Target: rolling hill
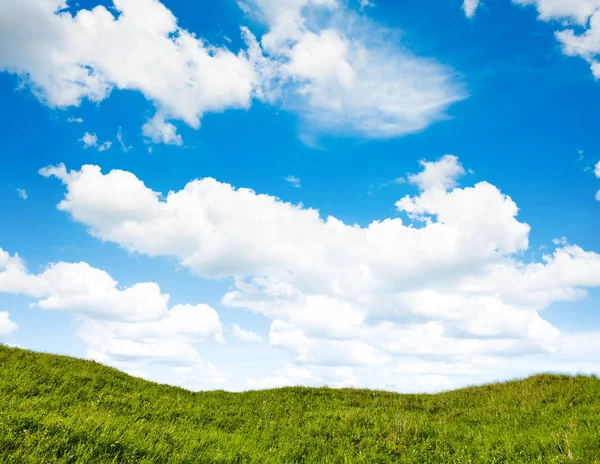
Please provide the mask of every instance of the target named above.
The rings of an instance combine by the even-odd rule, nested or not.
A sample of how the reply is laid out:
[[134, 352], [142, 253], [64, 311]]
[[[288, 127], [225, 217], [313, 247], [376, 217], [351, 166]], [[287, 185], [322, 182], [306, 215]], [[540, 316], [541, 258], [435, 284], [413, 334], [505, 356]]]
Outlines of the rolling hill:
[[195, 393], [138, 379], [93, 362], [0, 346], [0, 463], [22, 464], [27, 463], [146, 463], [355, 463], [600, 463], [600, 381], [597, 377], [541, 375], [522, 380], [471, 388], [435, 395], [402, 395], [380, 391], [295, 388], [240, 393], [214, 392]]

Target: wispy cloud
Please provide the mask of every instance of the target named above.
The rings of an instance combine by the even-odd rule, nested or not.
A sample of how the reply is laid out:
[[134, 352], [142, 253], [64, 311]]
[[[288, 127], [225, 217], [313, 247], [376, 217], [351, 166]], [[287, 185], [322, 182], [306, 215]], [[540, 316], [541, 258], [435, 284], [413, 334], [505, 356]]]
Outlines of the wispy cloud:
[[116, 137], [120, 145], [123, 152], [126, 153], [134, 147], [127, 145], [124, 141], [123, 136], [122, 129], [123, 128], [119, 127]]
[[27, 193], [25, 189], [17, 188], [16, 191], [20, 199], [27, 200], [28, 198], [28, 197]]
[[296, 188], [301, 188], [301, 180], [295, 176], [294, 175], [290, 175], [285, 178], [285, 179], [289, 184]]

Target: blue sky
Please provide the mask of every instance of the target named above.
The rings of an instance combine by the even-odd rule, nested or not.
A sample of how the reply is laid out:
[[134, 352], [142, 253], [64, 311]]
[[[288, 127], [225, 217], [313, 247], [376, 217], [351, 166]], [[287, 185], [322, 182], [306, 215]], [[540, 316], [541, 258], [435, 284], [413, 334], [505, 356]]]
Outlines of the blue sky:
[[426, 4], [420, 1], [264, 0], [208, 2], [137, 0], [68, 2], [21, 0], [0, 5], [0, 90], [1, 114], [0, 341], [31, 349], [92, 358], [139, 376], [192, 388], [240, 390], [294, 384], [373, 387], [407, 391], [433, 391], [545, 371], [600, 373], [593, 347], [600, 343], [600, 160], [595, 113], [600, 103], [600, 51], [596, 41], [600, 2], [531, 0]]

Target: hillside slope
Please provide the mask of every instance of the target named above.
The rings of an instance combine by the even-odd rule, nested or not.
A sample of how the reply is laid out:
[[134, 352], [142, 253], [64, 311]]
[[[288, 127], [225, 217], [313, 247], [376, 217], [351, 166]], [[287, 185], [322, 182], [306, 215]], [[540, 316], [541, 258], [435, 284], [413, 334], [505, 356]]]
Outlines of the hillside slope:
[[401, 395], [374, 391], [294, 388], [233, 394], [222, 392], [194, 393], [137, 379], [93, 362], [0, 347], [0, 463], [148, 463], [266, 463], [313, 462], [341, 463], [352, 462], [387, 463], [511, 463], [516, 462], [557, 463], [600, 463], [600, 380], [594, 377], [538, 376], [525, 380], [468, 389], [437, 395]]

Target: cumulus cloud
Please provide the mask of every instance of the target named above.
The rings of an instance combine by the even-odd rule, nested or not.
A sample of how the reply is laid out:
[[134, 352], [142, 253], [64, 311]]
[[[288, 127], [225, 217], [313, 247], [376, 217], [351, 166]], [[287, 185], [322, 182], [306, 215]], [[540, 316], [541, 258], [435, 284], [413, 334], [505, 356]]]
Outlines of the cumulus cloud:
[[[145, 366], [151, 364], [193, 368], [197, 375], [201, 375], [206, 367], [193, 344], [204, 341], [223, 342], [222, 328], [217, 311], [206, 305], [178, 305], [168, 308], [169, 295], [163, 294], [156, 283], [138, 283], [128, 287], [122, 287], [106, 272], [92, 267], [86, 263], [61, 263], [51, 264], [38, 274], [30, 273], [20, 257], [0, 249], [0, 293], [25, 294], [36, 300], [31, 306], [46, 310], [67, 312], [75, 316], [79, 326], [79, 335], [88, 347], [88, 357], [130, 372], [138, 372]], [[9, 328], [13, 330], [17, 327], [8, 320], [8, 313], [0, 313], [0, 335]]]
[[407, 177], [409, 182], [418, 186], [421, 191], [434, 190], [439, 189], [444, 190], [448, 190], [455, 187], [457, 178], [465, 174], [464, 168], [458, 161], [457, 157], [453, 155], [446, 155], [436, 162], [429, 162], [421, 159], [420, 164], [424, 170], [417, 174], [411, 174]]
[[563, 50], [566, 55], [583, 57], [589, 63], [593, 74], [596, 79], [600, 79], [600, 3], [596, 10], [589, 19], [589, 25], [583, 33], [579, 33], [573, 29], [568, 29], [557, 32], [556, 36], [562, 44]]
[[[316, 210], [283, 202], [272, 196], [236, 188], [209, 178], [191, 181], [183, 189], [163, 195], [148, 188], [130, 172], [116, 170], [103, 174], [98, 166], [84, 166], [78, 171], [68, 171], [64, 165], [41, 170], [42, 175], [58, 177], [66, 186], [66, 195], [57, 207], [88, 227], [92, 236], [115, 243], [133, 252], [173, 257], [199, 276], [230, 278], [235, 286], [222, 297], [223, 306], [247, 309], [270, 318], [269, 345], [288, 352], [297, 366], [309, 368], [395, 368], [409, 358], [423, 363], [444, 362], [479, 369], [496, 361], [561, 351], [561, 333], [540, 312], [556, 302], [585, 299], [588, 289], [600, 286], [600, 255], [561, 241], [539, 261], [524, 261], [522, 257], [529, 248], [529, 226], [518, 219], [518, 207], [511, 198], [486, 181], [459, 188], [458, 181], [465, 171], [456, 156], [447, 155], [436, 161], [421, 161], [421, 172], [407, 176], [418, 191], [397, 201], [398, 212], [408, 215], [408, 223], [399, 217], [378, 220], [365, 227], [346, 224], [333, 217], [322, 218]], [[293, 378], [282, 374], [274, 377]]]
[[[180, 120], [197, 129], [204, 114], [232, 109], [247, 109], [256, 98], [299, 112], [304, 122], [303, 131], [380, 138], [394, 137], [421, 130], [444, 117], [448, 106], [466, 96], [452, 72], [432, 59], [419, 58], [401, 46], [391, 45], [400, 42], [386, 29], [378, 26], [338, 0], [253, 0], [242, 4], [246, 12], [263, 22], [266, 30], [259, 42], [247, 28], [241, 27], [246, 47], [237, 53], [211, 44], [179, 26], [173, 13], [157, 0], [115, 0], [110, 8], [103, 6], [71, 12], [61, 0], [10, 0], [0, 5], [0, 44], [0, 69], [19, 75], [38, 97], [52, 107], [78, 106], [83, 99], [99, 102], [108, 97], [113, 89], [139, 91], [156, 106], [157, 114], [144, 127], [144, 135], [154, 142], [182, 144], [169, 120]], [[363, 1], [362, 8], [371, 4]]]
[[84, 143], [83, 144], [84, 148], [88, 148], [92, 147], [97, 146], [98, 139], [96, 135], [86, 132], [82, 138], [79, 140]]
[[5, 337], [18, 330], [18, 325], [10, 320], [9, 312], [0, 312], [0, 338]]
[[240, 340], [249, 343], [263, 343], [263, 338], [259, 335], [253, 332], [243, 329], [239, 325], [235, 324], [233, 326], [233, 335]]
[[155, 143], [161, 143], [181, 146], [183, 143], [182, 137], [177, 133], [177, 129], [173, 124], [166, 122], [161, 115], [157, 114], [143, 125], [142, 129], [143, 135]]
[[0, 291], [28, 295], [38, 299], [36, 306], [50, 310], [70, 311], [99, 318], [112, 318], [127, 321], [142, 321], [159, 319], [167, 313], [169, 296], [161, 293], [158, 285], [151, 283], [140, 283], [124, 289], [119, 289], [117, 283], [105, 272], [94, 268], [85, 263], [60, 263], [52, 264], [39, 274], [32, 274], [28, 272], [22, 259], [17, 255], [10, 255], [0, 248]]
[[463, 9], [467, 17], [470, 18], [474, 17], [476, 11], [479, 6], [479, 0], [464, 0], [463, 5]]
[[233, 108], [247, 108], [250, 104], [255, 78], [254, 69], [245, 52], [235, 54], [224, 48], [215, 47], [178, 26], [176, 17], [158, 0], [115, 0], [110, 10], [103, 6], [96, 6], [93, 10], [81, 9], [72, 15], [61, 0], [10, 0], [0, 5], [0, 43], [7, 45], [0, 47], [0, 69], [20, 75], [38, 97], [52, 107], [78, 106], [84, 97], [95, 102], [106, 98], [114, 88], [141, 91], [166, 117], [182, 120], [194, 128], [199, 127], [201, 118], [205, 113]]
[[84, 149], [92, 148], [96, 148], [100, 152], [108, 150], [113, 144], [109, 141], [99, 144], [98, 141], [98, 137], [92, 133], [86, 132], [80, 140], [83, 144]]

